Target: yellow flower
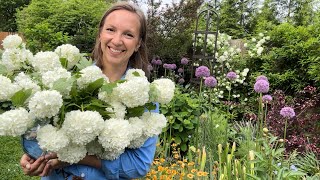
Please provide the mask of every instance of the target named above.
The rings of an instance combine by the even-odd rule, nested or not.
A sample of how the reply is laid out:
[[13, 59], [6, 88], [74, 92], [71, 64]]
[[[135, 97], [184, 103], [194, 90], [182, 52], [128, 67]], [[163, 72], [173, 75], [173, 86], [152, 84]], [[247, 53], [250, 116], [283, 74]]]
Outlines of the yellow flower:
[[158, 166], [158, 171], [163, 171], [165, 169], [161, 166]]
[[209, 173], [207, 172], [203, 172], [202, 175], [204, 176], [208, 176]]
[[197, 171], [197, 169], [193, 169], [192, 168], [191, 173], [196, 173]]
[[194, 162], [190, 162], [189, 161], [188, 166], [194, 166], [195, 163]]
[[197, 173], [197, 177], [198, 175], [199, 177], [202, 176], [203, 172], [202, 174], [202, 171], [198, 171]]
[[193, 179], [194, 175], [189, 173], [187, 176], [189, 179]]
[[160, 158], [160, 162], [162, 163], [166, 161], [165, 160], [164, 158]]

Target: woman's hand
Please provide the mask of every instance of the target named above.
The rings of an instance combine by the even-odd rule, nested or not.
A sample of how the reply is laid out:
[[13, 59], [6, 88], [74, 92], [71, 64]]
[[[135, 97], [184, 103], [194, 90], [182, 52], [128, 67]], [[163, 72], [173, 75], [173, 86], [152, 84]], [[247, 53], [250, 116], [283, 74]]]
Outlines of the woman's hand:
[[46, 173], [49, 172], [50, 168], [50, 166], [47, 166], [47, 164], [48, 160], [43, 156], [40, 157], [36, 160], [32, 159], [31, 157], [26, 154], [25, 154], [21, 157], [20, 164], [24, 173], [25, 174], [31, 176], [45, 176], [49, 175]]

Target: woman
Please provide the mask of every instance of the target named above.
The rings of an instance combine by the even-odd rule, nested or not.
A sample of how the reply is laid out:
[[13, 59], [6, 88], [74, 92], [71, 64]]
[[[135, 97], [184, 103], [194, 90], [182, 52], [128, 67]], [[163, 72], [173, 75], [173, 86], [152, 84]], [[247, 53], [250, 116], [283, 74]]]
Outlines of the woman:
[[[146, 19], [142, 11], [132, 4], [125, 2], [121, 2], [114, 5], [105, 13], [100, 22], [99, 28], [99, 32], [96, 39], [96, 44], [93, 53], [93, 57], [96, 61], [96, 65], [101, 68], [104, 74], [108, 77], [111, 82], [121, 79], [129, 67], [143, 69], [147, 75], [149, 74], [147, 68], [148, 64], [146, 44]], [[124, 153], [117, 159], [112, 161], [99, 159], [95, 156], [87, 156], [77, 164], [70, 165], [66, 163], [59, 161], [55, 153], [44, 156], [34, 160], [25, 153], [22, 157], [20, 163], [25, 174], [32, 176], [41, 176], [44, 180], [75, 179], [87, 179], [91, 180], [110, 179], [129, 179], [142, 177], [146, 175], [152, 163], [156, 147], [157, 137], [152, 137], [145, 141], [143, 146], [137, 149], [126, 149]], [[159, 112], [158, 108], [153, 112]]]

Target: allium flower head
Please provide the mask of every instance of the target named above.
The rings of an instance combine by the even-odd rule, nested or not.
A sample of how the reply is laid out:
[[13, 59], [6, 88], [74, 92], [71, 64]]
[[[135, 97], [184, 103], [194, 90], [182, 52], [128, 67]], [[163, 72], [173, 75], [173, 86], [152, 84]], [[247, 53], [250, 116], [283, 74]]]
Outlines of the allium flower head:
[[199, 78], [202, 77], [206, 77], [210, 76], [210, 71], [208, 67], [204, 66], [201, 66], [197, 68], [196, 67], [195, 76]]
[[211, 88], [216, 86], [217, 85], [217, 81], [215, 77], [211, 76], [207, 77], [206, 77], [204, 82], [205, 86], [210, 87], [211, 87]]
[[164, 68], [169, 70], [173, 70], [177, 68], [176, 64], [169, 64], [165, 63], [163, 66]]
[[291, 118], [295, 116], [295, 112], [294, 112], [293, 108], [289, 107], [283, 107], [280, 111], [280, 115], [281, 115], [286, 118]]
[[3, 40], [2, 45], [4, 49], [7, 49], [18, 48], [19, 46], [19, 44], [20, 46], [22, 42], [22, 38], [20, 36], [16, 35], [9, 35]]
[[156, 62], [157, 61], [154, 57], [151, 61], [151, 64], [156, 65], [157, 65]]
[[272, 101], [272, 96], [270, 95], [264, 95], [262, 96], [262, 100], [264, 103], [268, 103]]
[[149, 70], [147, 71], [152, 71], [153, 70], [153, 66], [149, 64], [147, 68]]
[[265, 80], [260, 80], [256, 81], [256, 82], [254, 86], [254, 90], [258, 93], [267, 93], [269, 90], [269, 82]]
[[228, 72], [226, 76], [229, 80], [235, 80], [237, 78], [237, 74], [235, 72], [231, 71], [232, 72]]
[[157, 59], [156, 61], [156, 65], [162, 65], [162, 63], [161, 59]]
[[269, 81], [268, 80], [268, 78], [266, 76], [262, 75], [258, 76], [256, 79], [256, 81], [261, 80]]
[[178, 81], [179, 84], [182, 84], [186, 81], [182, 78], [180, 78]]
[[184, 71], [184, 69], [183, 68], [179, 68], [178, 71], [179, 73], [183, 73]]
[[183, 65], [187, 65], [189, 61], [187, 58], [183, 57], [181, 60], [181, 64]]

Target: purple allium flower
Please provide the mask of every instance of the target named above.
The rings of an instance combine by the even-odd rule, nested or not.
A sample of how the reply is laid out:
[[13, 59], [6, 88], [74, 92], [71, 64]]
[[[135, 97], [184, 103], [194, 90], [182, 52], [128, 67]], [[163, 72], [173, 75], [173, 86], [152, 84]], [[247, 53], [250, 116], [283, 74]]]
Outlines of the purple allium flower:
[[156, 65], [157, 65], [157, 61], [154, 57], [151, 61], [151, 64]]
[[182, 78], [180, 78], [178, 81], [179, 84], [182, 84], [186, 81]]
[[215, 87], [217, 85], [217, 81], [215, 77], [211, 76], [207, 77], [206, 77], [204, 82], [205, 86], [210, 87]]
[[155, 64], [158, 65], [162, 65], [162, 63], [161, 59], [157, 59]]
[[210, 76], [210, 71], [208, 67], [204, 66], [199, 66], [201, 67], [197, 67], [195, 72], [195, 76], [199, 78], [200, 77], [206, 77]]
[[261, 75], [256, 78], [256, 82], [259, 80], [263, 80], [268, 81], [268, 78], [266, 76], [262, 75]]
[[170, 65], [166, 63], [164, 63], [163, 66], [163, 68], [168, 69], [170, 68]]
[[176, 69], [176, 64], [168, 64], [166, 63], [162, 66], [166, 69], [172, 70]]
[[226, 76], [229, 80], [235, 80], [237, 78], [237, 74], [236, 73], [231, 71], [232, 72], [228, 72]]
[[187, 65], [189, 61], [187, 58], [183, 57], [181, 60], [181, 64], [183, 65]]
[[178, 71], [179, 73], [183, 73], [184, 71], [184, 69], [183, 68], [179, 68]]
[[254, 86], [254, 90], [258, 93], [267, 93], [269, 90], [269, 82], [265, 80], [261, 80], [263, 79], [256, 81], [255, 85]]
[[148, 68], [149, 71], [152, 71], [153, 70], [153, 66], [149, 64], [147, 68]]
[[176, 64], [171, 64], [171, 69], [173, 70], [177, 68]]
[[291, 118], [295, 116], [295, 112], [294, 112], [293, 108], [289, 107], [283, 107], [280, 111], [280, 115], [281, 115], [286, 118]]
[[272, 96], [270, 95], [263, 95], [262, 100], [264, 103], [270, 103], [268, 102], [272, 101]]

